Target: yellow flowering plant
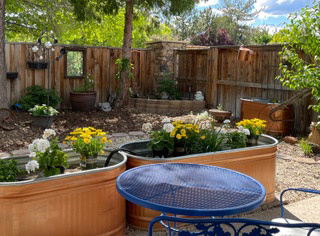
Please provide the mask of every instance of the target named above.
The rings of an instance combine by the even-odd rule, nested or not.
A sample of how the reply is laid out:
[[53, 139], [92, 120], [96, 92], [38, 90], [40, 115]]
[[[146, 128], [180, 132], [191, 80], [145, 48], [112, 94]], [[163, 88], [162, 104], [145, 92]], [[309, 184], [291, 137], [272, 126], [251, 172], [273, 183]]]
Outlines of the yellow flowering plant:
[[83, 156], [95, 156], [100, 153], [100, 154], [104, 154], [103, 148], [104, 149], [106, 145], [106, 143], [111, 143], [112, 141], [107, 139], [106, 136], [107, 133], [102, 131], [101, 129], [96, 129], [92, 127], [87, 127], [85, 128], [78, 128], [71, 132], [70, 131], [70, 135], [65, 138], [66, 142], [69, 142], [72, 147], [74, 151], [82, 155]]
[[198, 125], [190, 124], [183, 124], [182, 121], [175, 121], [177, 122], [172, 122], [172, 124], [174, 127], [173, 131], [171, 132], [170, 133], [170, 138], [172, 138], [173, 139], [175, 144], [181, 144], [179, 145], [185, 144], [195, 136], [199, 135], [200, 130], [199, 129]]
[[250, 136], [256, 138], [257, 138], [263, 134], [264, 132], [265, 134], [266, 122], [267, 121], [256, 118], [253, 118], [255, 119], [245, 119], [237, 123], [238, 128], [244, 128], [249, 130], [250, 131], [249, 138]]

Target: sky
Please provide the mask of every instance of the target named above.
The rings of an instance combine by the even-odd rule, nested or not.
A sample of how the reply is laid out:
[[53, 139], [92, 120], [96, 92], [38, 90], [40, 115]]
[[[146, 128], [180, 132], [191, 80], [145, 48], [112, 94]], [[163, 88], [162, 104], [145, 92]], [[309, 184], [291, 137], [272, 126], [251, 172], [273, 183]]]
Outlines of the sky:
[[[313, 1], [314, 0], [257, 0], [255, 6], [256, 9], [263, 9], [259, 14], [257, 19], [256, 19], [251, 22], [246, 23], [253, 26], [260, 26], [266, 28], [270, 33], [274, 33], [278, 31], [285, 26], [285, 23], [288, 22], [288, 18], [287, 18], [289, 14], [300, 10], [307, 5], [311, 6]], [[200, 2], [197, 6], [198, 9], [201, 10], [208, 7], [212, 7], [214, 12], [220, 13], [220, 10], [215, 9], [220, 0], [209, 0], [205, 2]]]

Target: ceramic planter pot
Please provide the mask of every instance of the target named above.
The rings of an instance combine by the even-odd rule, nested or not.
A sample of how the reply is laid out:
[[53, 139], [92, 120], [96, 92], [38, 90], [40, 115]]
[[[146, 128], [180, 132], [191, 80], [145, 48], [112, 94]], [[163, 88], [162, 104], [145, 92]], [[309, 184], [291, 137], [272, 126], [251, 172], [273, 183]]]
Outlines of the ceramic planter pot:
[[224, 121], [226, 119], [230, 119], [230, 118], [232, 114], [230, 111], [227, 111], [215, 109], [210, 109], [209, 112], [211, 116], [215, 119], [220, 122]]
[[51, 127], [52, 124], [54, 120], [54, 117], [52, 116], [46, 117], [48, 116], [44, 115], [42, 116], [32, 116], [32, 125], [38, 127], [44, 128], [48, 128]]
[[73, 112], [74, 111], [91, 111], [95, 109], [96, 95], [98, 94], [94, 91], [92, 92], [84, 93], [80, 93], [70, 92], [70, 100]]

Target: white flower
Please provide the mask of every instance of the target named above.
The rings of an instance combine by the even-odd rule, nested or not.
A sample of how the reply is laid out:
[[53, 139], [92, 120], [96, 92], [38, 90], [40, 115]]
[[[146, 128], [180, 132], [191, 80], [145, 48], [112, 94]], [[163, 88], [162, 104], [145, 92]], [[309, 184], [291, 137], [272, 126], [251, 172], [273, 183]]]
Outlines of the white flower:
[[152, 124], [150, 123], [146, 123], [142, 125], [142, 130], [147, 133], [148, 131], [149, 133], [152, 129]]
[[28, 162], [25, 166], [26, 171], [30, 174], [30, 171], [34, 171], [33, 172], [37, 169], [39, 169], [39, 164], [36, 160], [32, 160]]
[[43, 60], [43, 56], [41, 56], [40, 55], [39, 60]]
[[50, 142], [46, 139], [35, 139], [28, 147], [30, 153], [35, 152], [39, 152], [43, 153], [47, 150], [46, 149], [50, 147]]
[[51, 49], [52, 44], [50, 42], [46, 42], [45, 45], [45, 47], [49, 49], [50, 47]]
[[240, 126], [238, 127], [239, 131], [243, 131], [244, 127], [242, 126]]
[[55, 51], [54, 47], [53, 49], [52, 47], [52, 51]]
[[166, 123], [165, 125], [164, 123], [163, 130], [165, 131], [169, 133], [170, 133], [174, 130], [174, 126], [170, 123]]
[[225, 119], [223, 123], [225, 124], [228, 124], [232, 122], [228, 119], [227, 119], [226, 120]]
[[49, 137], [53, 135], [54, 137], [56, 134], [55, 130], [51, 129], [45, 129], [45, 130], [42, 137], [44, 138], [42, 139], [47, 139]]
[[207, 120], [209, 116], [208, 112], [206, 111], [202, 113], [197, 115], [196, 119], [199, 120]]
[[250, 130], [248, 129], [243, 129], [242, 132], [247, 135], [250, 135]]
[[168, 118], [164, 118], [162, 121], [162, 123], [170, 123], [172, 121]]
[[33, 48], [32, 46], [32, 51], [35, 52], [36, 52], [40, 49], [36, 46], [34, 46]]
[[31, 152], [29, 155], [30, 158], [32, 158], [36, 157], [36, 152]]
[[227, 132], [228, 131], [224, 128], [221, 128], [220, 133], [222, 134], [226, 134]]

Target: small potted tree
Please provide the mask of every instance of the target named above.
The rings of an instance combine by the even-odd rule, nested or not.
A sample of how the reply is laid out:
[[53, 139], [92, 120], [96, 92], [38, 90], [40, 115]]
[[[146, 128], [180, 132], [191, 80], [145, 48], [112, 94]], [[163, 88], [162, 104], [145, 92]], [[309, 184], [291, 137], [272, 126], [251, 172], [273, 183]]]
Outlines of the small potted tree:
[[95, 90], [94, 92], [94, 80], [92, 76], [90, 75], [86, 75], [84, 79], [84, 84], [75, 89], [73, 92], [70, 92], [70, 100], [72, 108], [72, 110], [77, 111], [91, 111], [95, 109], [96, 96], [97, 94]]

